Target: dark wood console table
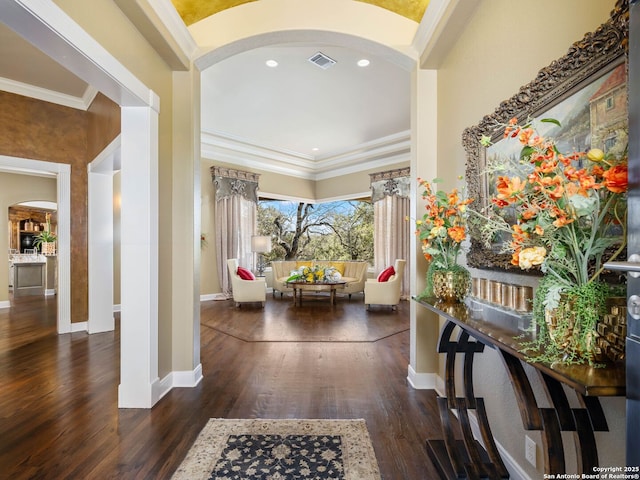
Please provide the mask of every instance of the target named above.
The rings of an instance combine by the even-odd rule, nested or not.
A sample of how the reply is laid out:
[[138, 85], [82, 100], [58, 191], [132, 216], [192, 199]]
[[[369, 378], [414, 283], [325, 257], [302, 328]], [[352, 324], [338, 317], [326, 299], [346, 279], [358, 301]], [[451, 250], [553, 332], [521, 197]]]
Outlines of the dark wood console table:
[[[497, 310], [489, 308], [470, 308], [465, 304], [441, 304], [434, 300], [418, 301], [419, 304], [446, 319], [440, 334], [438, 352], [445, 354], [445, 381], [446, 397], [438, 397], [443, 439], [426, 440], [431, 459], [443, 478], [452, 479], [510, 478], [495, 444], [486, 413], [484, 399], [475, 396], [473, 385], [473, 363], [475, 354], [482, 353], [486, 345], [498, 352], [512, 384], [525, 430], [541, 432], [545, 474], [566, 473], [563, 444], [561, 432], [573, 431], [578, 473], [592, 473], [599, 463], [594, 432], [609, 430], [598, 396], [625, 396], [625, 364], [613, 364], [600, 368], [583, 365], [551, 365], [528, 362], [523, 352], [523, 344], [533, 338], [529, 334], [523, 335], [515, 323], [504, 319]], [[523, 366], [526, 362], [532, 365], [540, 377], [550, 407], [540, 407]], [[462, 355], [462, 396], [456, 395], [456, 357]], [[470, 410], [475, 412], [484, 447], [474, 438], [469, 417]], [[579, 407], [571, 408], [563, 384], [575, 391]], [[454, 422], [452, 410], [456, 410], [462, 439], [457, 440], [454, 434]]]

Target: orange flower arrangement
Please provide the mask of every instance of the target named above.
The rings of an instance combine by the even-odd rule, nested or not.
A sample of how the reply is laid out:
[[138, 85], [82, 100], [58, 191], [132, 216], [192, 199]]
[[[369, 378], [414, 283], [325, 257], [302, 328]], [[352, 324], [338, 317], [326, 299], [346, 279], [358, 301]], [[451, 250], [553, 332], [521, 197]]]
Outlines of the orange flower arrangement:
[[463, 189], [459, 190], [455, 188], [449, 192], [435, 190], [433, 184], [439, 183], [441, 179], [434, 179], [432, 183], [418, 178], [419, 185], [424, 188], [422, 196], [426, 203], [425, 207], [426, 211], [421, 220], [416, 221], [417, 228], [416, 233], [423, 242], [423, 252], [426, 258], [431, 261], [440, 269], [450, 269], [457, 264], [458, 255], [461, 250], [461, 246], [467, 235], [467, 227], [466, 222], [468, 213], [467, 206], [474, 200], [465, 198]]
[[[489, 211], [484, 215], [483, 238], [490, 241], [500, 231], [509, 231], [511, 237], [505, 246], [512, 254], [512, 264], [528, 269], [539, 265], [544, 273], [555, 280], [554, 295], [598, 279], [604, 262], [614, 259], [624, 248], [626, 239], [626, 209], [627, 169], [626, 154], [620, 159], [615, 159], [598, 149], [593, 149], [586, 153], [561, 154], [553, 140], [538, 135], [531, 122], [520, 125], [514, 117], [505, 128], [504, 137], [516, 139], [522, 144], [519, 162], [511, 162], [495, 172], [505, 174], [498, 176]], [[515, 213], [515, 225], [505, 220], [506, 212]], [[561, 125], [554, 119], [545, 119], [540, 121]], [[486, 147], [491, 142], [484, 136], [482, 142]]]

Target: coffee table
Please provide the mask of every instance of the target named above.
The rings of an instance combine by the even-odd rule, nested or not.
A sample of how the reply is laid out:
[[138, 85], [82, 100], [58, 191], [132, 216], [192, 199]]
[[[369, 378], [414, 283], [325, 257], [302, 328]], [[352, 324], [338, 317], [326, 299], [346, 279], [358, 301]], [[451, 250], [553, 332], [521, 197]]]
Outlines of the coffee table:
[[343, 289], [346, 284], [346, 281], [336, 281], [308, 282], [301, 280], [292, 280], [285, 284], [293, 289], [293, 301], [294, 305], [302, 306], [302, 292], [306, 291], [309, 292], [328, 292], [330, 293], [329, 297], [331, 306], [336, 304], [335, 294], [337, 289]]

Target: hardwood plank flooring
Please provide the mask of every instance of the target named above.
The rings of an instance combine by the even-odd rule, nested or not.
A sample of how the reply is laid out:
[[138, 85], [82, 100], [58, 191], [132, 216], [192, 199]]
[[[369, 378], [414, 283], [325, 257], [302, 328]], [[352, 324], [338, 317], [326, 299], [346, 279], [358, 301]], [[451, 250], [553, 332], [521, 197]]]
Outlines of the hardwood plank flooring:
[[204, 380], [195, 388], [174, 388], [152, 409], [117, 409], [117, 388], [119, 381], [119, 331], [97, 334], [78, 333], [59, 335], [55, 333], [55, 298], [25, 297], [12, 301], [12, 308], [0, 310], [0, 479], [169, 479], [209, 418], [365, 418], [384, 480], [435, 479], [439, 478], [426, 453], [425, 438], [440, 438], [439, 421], [434, 391], [413, 390], [406, 382], [409, 348], [409, 304], [404, 301], [396, 313], [382, 308], [366, 312], [361, 298], [340, 298], [336, 307], [314, 300], [294, 308], [290, 299], [268, 298], [265, 310], [250, 306], [236, 308], [230, 300], [202, 303], [201, 352]]

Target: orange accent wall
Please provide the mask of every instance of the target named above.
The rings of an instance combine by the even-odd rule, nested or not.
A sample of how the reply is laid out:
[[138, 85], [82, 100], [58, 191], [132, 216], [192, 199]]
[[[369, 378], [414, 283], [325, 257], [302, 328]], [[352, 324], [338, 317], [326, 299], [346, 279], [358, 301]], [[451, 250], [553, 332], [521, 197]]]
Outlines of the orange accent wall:
[[[88, 317], [87, 203], [88, 203], [87, 163], [120, 132], [119, 107], [102, 95], [98, 95], [88, 112], [5, 92], [0, 93], [0, 154], [9, 156], [67, 164], [71, 166], [71, 322], [85, 322]], [[91, 149], [89, 149], [89, 138], [91, 138]]]

